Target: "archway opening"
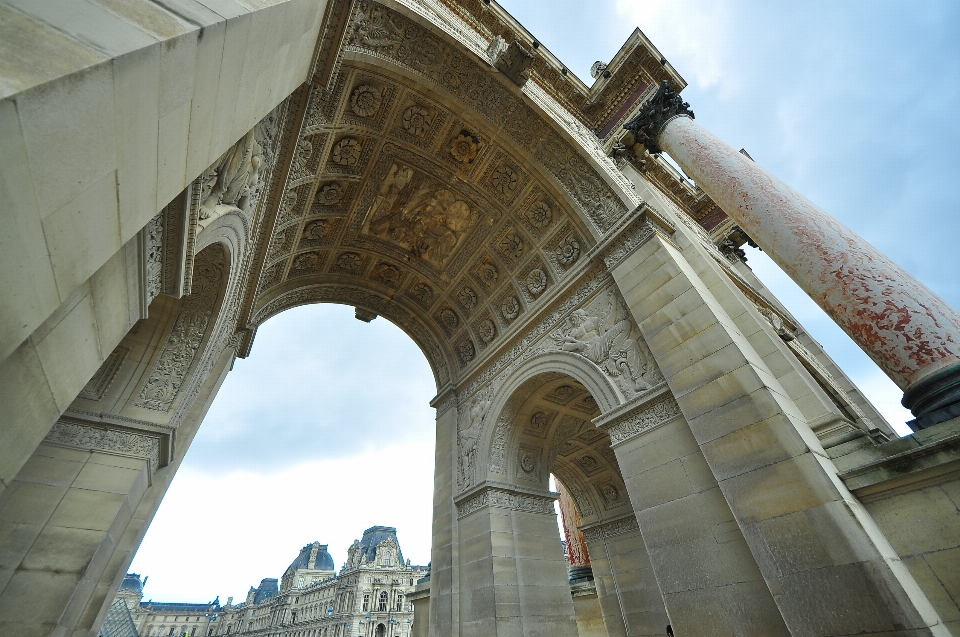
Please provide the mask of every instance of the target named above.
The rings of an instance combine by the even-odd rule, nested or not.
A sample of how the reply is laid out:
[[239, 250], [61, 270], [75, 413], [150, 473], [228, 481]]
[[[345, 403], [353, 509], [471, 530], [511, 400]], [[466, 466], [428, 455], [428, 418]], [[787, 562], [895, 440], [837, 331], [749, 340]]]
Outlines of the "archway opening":
[[434, 376], [415, 342], [382, 316], [367, 323], [356, 320], [354, 307], [320, 304], [293, 308], [263, 323], [249, 358], [235, 361], [180, 467], [134, 561], [132, 569], [151, 576], [144, 597], [167, 601], [244, 600], [248, 588], [266, 578], [279, 578], [302, 545], [315, 541], [327, 545], [338, 570], [347, 556], [347, 548], [366, 528], [385, 524], [396, 528], [404, 555], [414, 565], [426, 565], [430, 558], [430, 531], [434, 446], [434, 412], [428, 404], [435, 392]]
[[[496, 419], [496, 429], [490, 437], [490, 457], [487, 469], [487, 489], [492, 492], [507, 487], [517, 496], [488, 495], [490, 528], [507, 525], [520, 544], [530, 537], [544, 546], [537, 552], [526, 554], [521, 548], [512, 556], [521, 586], [532, 586], [529, 596], [520, 595], [520, 615], [537, 620], [538, 608], [524, 606], [524, 598], [547, 599], [558, 618], [567, 612], [574, 621], [556, 627], [558, 636], [571, 629], [582, 635], [656, 634], [666, 622], [666, 614], [657, 583], [650, 575], [650, 563], [609, 434], [592, 423], [602, 412], [614, 407], [602, 390], [603, 382], [575, 360], [529, 363], [530, 375], [517, 371], [518, 383], [504, 388], [491, 417]], [[469, 500], [461, 500], [461, 518], [472, 510]], [[532, 503], [541, 496], [548, 505], [540, 508]], [[479, 532], [483, 518], [470, 519]], [[515, 508], [509, 516], [500, 511], [503, 506]], [[558, 545], [562, 537], [567, 544], [565, 555]], [[536, 571], [538, 579], [530, 579], [525, 573]], [[498, 549], [494, 533], [494, 555]]]

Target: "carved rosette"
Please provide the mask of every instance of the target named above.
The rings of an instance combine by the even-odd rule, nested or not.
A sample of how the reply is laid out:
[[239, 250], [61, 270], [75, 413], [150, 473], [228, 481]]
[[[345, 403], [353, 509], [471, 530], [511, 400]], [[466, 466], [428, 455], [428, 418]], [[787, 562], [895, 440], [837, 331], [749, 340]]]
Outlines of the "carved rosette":
[[625, 124], [624, 128], [633, 133], [636, 142], [641, 144], [652, 154], [658, 154], [663, 152], [658, 143], [659, 136], [668, 122], [675, 117], [684, 116], [694, 118], [694, 114], [689, 107], [689, 103], [684, 102], [680, 96], [665, 79], [656, 93], [639, 111], [635, 117]]

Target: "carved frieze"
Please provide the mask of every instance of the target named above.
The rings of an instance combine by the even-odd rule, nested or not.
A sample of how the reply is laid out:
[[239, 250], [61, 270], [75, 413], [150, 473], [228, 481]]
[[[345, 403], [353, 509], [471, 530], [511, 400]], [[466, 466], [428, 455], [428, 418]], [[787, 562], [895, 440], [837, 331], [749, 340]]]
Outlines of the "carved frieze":
[[582, 530], [585, 538], [588, 542], [594, 542], [614, 537], [640, 529], [638, 523], [635, 517], [632, 515], [626, 518], [622, 518], [608, 522], [591, 526]]
[[85, 450], [103, 452], [142, 459], [148, 461], [152, 474], [161, 466], [163, 435], [117, 428], [98, 423], [96, 425], [66, 418], [60, 418], [44, 439], [45, 443]]
[[216, 317], [217, 304], [226, 274], [226, 253], [222, 246], [215, 244], [204, 250], [196, 259], [193, 292], [183, 300], [173, 327], [154, 365], [140, 389], [134, 402], [136, 406], [158, 411], [169, 411], [173, 404], [199, 352], [202, 343]]
[[667, 391], [640, 405], [626, 414], [601, 425], [610, 435], [612, 445], [617, 445], [632, 439], [682, 414], [678, 404], [671, 393]]
[[473, 495], [457, 504], [459, 519], [488, 507], [493, 507], [525, 512], [549, 515], [554, 515], [554, 498], [550, 497], [510, 491], [491, 487], [487, 487], [478, 493]]

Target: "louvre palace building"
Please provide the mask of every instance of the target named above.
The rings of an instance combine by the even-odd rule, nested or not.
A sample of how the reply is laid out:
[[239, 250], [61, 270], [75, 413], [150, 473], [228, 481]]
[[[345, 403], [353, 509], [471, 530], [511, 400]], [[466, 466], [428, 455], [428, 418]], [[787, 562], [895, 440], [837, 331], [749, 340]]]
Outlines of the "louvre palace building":
[[159, 603], [143, 600], [143, 582], [138, 574], [127, 573], [116, 596], [126, 605], [138, 637], [202, 637], [226, 635], [317, 637], [336, 637], [359, 635], [374, 637], [410, 637], [413, 633], [413, 604], [410, 599], [419, 580], [426, 578], [429, 572], [425, 566], [414, 566], [404, 560], [394, 527], [375, 526], [364, 531], [362, 538], [349, 547], [346, 562], [338, 573], [326, 546], [316, 542], [305, 545], [280, 579], [264, 578], [257, 587], [251, 587], [245, 600], [235, 604], [231, 596], [223, 606], [217, 599], [208, 603]]
[[[436, 424], [430, 578], [411, 587], [415, 569], [380, 562], [384, 576], [363, 569], [388, 550], [355, 547], [334, 587], [307, 547], [276, 588], [268, 580], [242, 605], [223, 607], [217, 621], [247, 632], [298, 620], [331, 633], [324, 617], [332, 604], [341, 635], [407, 635], [387, 620], [359, 627], [359, 589], [387, 592], [387, 609], [412, 602], [418, 637], [557, 637], [675, 635], [960, 636], [960, 315], [925, 285], [826, 212], [703, 127], [681, 95], [687, 82], [639, 29], [584, 81], [493, 0], [128, 0], [64, 3], [3, 1], [0, 10], [0, 408], [0, 636], [91, 637], [98, 635], [154, 514], [235, 360], [250, 355], [260, 325], [289, 308], [312, 303], [348, 304], [360, 321], [390, 320], [418, 344], [434, 375]], [[901, 390], [914, 433], [902, 439], [743, 260], [745, 242], [756, 244], [845, 331]], [[555, 504], [559, 499], [568, 547], [562, 556]]]

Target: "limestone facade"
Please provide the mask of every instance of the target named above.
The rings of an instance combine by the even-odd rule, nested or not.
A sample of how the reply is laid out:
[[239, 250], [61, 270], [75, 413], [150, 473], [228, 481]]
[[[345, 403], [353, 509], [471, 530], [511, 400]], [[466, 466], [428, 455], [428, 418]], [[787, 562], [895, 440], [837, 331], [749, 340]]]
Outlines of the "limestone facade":
[[[652, 103], [664, 81], [678, 92], [686, 83], [638, 30], [587, 87], [497, 4], [476, 0], [283, 0], [267, 3], [177, 1], [177, 9], [131, 0], [84, 4], [68, 15], [38, 3], [0, 2], [0, 19], [25, 34], [0, 83], [0, 216], [0, 414], [0, 633], [78, 637], [96, 635], [154, 513], [233, 361], [250, 353], [259, 325], [283, 310], [317, 301], [352, 305], [361, 321], [380, 316], [397, 324], [420, 346], [435, 375], [437, 416], [432, 561], [429, 585], [413, 591], [429, 635], [574, 635], [602, 627], [606, 635], [656, 635], [670, 622], [677, 634], [948, 635], [960, 627], [958, 455], [953, 310], [936, 304], [936, 317], [916, 321], [918, 343], [940, 343], [922, 366], [899, 378], [923, 431], [902, 440], [747, 266], [739, 247], [758, 227], [803, 217], [765, 204], [762, 224], [722, 188], [697, 189], [622, 128]], [[674, 113], [646, 132], [651, 149], [675, 153], [706, 185], [769, 177], [726, 154], [687, 151], [701, 133]], [[553, 473], [574, 506], [593, 575], [594, 615], [572, 595], [547, 481]], [[879, 361], [907, 351], [881, 329], [861, 343]], [[788, 271], [803, 285], [833, 266], [784, 250], [805, 267]], [[278, 583], [278, 599], [298, 598], [296, 569]]]
[[427, 574], [427, 567], [413, 565], [403, 558], [394, 527], [377, 526], [366, 530], [362, 538], [349, 547], [347, 559], [338, 573], [326, 546], [315, 542], [305, 546], [280, 579], [266, 578], [256, 588], [251, 587], [244, 601], [234, 605], [232, 596], [224, 606], [217, 599], [206, 604], [143, 602], [143, 584], [137, 574], [127, 574], [117, 596], [127, 604], [141, 637], [207, 637], [225, 635], [320, 637], [410, 637], [413, 629], [413, 607], [408, 598], [419, 580]]

